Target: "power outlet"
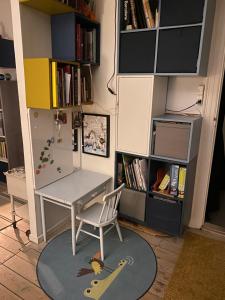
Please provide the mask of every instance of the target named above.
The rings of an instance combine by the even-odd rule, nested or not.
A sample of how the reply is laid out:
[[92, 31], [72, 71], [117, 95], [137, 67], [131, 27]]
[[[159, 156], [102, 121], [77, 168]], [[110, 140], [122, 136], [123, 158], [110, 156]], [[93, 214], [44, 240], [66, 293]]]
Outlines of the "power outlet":
[[198, 89], [196, 97], [196, 103], [200, 105], [204, 104], [203, 103], [204, 96], [205, 86], [204, 84], [200, 84], [198, 87]]

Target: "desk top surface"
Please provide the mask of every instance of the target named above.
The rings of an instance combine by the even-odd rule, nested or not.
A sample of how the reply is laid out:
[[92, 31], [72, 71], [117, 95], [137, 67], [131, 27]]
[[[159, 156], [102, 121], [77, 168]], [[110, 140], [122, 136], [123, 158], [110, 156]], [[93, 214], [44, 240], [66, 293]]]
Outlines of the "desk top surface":
[[35, 191], [36, 194], [65, 204], [70, 205], [77, 201], [81, 200], [86, 197], [93, 192], [98, 188], [104, 185], [110, 181], [112, 177], [108, 175], [103, 174], [86, 170], [78, 170], [69, 175], [66, 176], [42, 188]]

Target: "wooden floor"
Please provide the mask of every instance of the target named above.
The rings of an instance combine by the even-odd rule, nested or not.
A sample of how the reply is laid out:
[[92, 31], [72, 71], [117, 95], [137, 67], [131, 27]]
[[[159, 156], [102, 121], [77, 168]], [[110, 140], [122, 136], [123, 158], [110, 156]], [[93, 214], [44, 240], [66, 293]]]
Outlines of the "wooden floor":
[[[28, 228], [28, 224], [22, 220], [17, 222], [18, 229], [14, 230], [11, 226], [1, 231], [0, 232], [0, 300], [17, 299], [49, 299], [40, 288], [36, 276], [36, 264], [40, 253], [45, 245], [43, 244], [37, 245], [29, 241], [25, 233]], [[168, 283], [180, 251], [182, 246], [183, 240], [178, 238], [164, 237], [160, 237], [154, 236], [142, 228], [135, 227], [135, 230], [149, 242], [153, 248], [157, 257], [158, 265], [158, 272], [155, 282], [149, 291], [144, 295], [143, 300], [155, 300], [163, 298], [165, 288]], [[63, 231], [69, 227], [69, 224], [56, 233]]]

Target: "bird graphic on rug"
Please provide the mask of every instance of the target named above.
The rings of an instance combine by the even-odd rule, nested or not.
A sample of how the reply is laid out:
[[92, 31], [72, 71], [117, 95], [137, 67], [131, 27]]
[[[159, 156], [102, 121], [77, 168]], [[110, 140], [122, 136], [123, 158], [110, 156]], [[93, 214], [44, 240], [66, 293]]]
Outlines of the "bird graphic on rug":
[[106, 270], [108, 272], [112, 272], [114, 271], [110, 268], [104, 265], [104, 264], [100, 258], [101, 256], [100, 252], [98, 252], [90, 259], [89, 263], [91, 267], [91, 269], [89, 268], [81, 268], [78, 273], [77, 276], [78, 277], [80, 277], [93, 273], [96, 275], [102, 274], [100, 273], [104, 270]]

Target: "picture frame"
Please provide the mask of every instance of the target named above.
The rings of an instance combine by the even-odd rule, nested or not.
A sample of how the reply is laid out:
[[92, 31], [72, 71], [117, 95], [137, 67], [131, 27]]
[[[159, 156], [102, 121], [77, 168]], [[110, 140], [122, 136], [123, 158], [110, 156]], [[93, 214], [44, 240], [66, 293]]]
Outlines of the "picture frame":
[[83, 113], [82, 116], [82, 152], [87, 154], [100, 156], [108, 158], [110, 155], [110, 116], [108, 115], [92, 113]]

